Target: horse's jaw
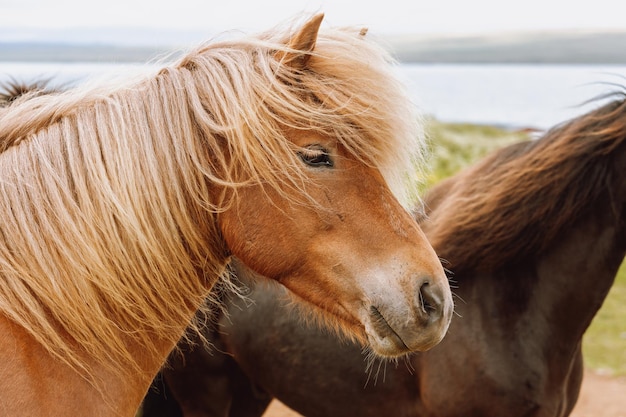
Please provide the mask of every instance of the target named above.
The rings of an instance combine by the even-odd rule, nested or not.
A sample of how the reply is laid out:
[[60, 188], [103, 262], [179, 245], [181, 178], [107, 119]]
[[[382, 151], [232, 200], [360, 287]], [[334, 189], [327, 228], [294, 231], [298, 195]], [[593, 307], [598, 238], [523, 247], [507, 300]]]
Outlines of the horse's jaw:
[[[436, 274], [444, 274], [443, 270], [420, 274], [407, 272], [397, 265], [407, 264], [393, 259], [386, 263], [379, 261], [359, 269], [358, 277], [347, 278], [348, 270], [338, 262], [332, 270], [335, 274], [326, 274], [322, 282], [332, 282], [346, 294], [339, 300], [326, 297], [317, 298], [313, 295], [322, 293], [311, 288], [311, 281], [307, 275], [291, 275], [278, 281], [289, 289], [291, 294], [296, 296], [299, 305], [304, 301], [307, 307], [300, 310], [308, 316], [312, 313], [314, 318], [348, 338], [357, 339], [376, 355], [383, 357], [398, 357], [412, 352], [429, 350], [443, 339], [449, 327], [454, 308], [452, 297], [446, 278]], [[322, 273], [309, 270], [319, 277]], [[343, 285], [336, 285], [343, 280]]]

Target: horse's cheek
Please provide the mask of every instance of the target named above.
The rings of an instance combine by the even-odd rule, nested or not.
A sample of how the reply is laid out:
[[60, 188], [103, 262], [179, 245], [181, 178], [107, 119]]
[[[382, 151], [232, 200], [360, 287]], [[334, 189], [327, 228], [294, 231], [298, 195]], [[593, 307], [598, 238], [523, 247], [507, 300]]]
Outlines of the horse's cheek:
[[[276, 279], [287, 274], [291, 273], [303, 263], [303, 248], [307, 245], [302, 240], [300, 231], [307, 228], [298, 222], [285, 209], [265, 206], [263, 210], [258, 210], [258, 203], [245, 205], [239, 204], [236, 210], [229, 210], [220, 215], [220, 226], [223, 237], [230, 253], [238, 258], [248, 267], [260, 274]], [[243, 201], [256, 201], [247, 198]]]

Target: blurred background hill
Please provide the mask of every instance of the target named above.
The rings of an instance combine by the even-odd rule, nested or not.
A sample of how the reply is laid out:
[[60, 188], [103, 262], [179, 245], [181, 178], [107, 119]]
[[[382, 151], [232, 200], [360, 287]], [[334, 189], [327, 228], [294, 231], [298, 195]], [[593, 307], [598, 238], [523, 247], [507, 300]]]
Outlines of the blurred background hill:
[[499, 36], [432, 37], [428, 38], [408, 35], [391, 38], [386, 42], [399, 60], [406, 62], [471, 63], [543, 63], [588, 64], [596, 63], [611, 64], [619, 64], [626, 63], [626, 32], [554, 32], [510, 33]]
[[[498, 35], [447, 36], [410, 35], [378, 36], [380, 42], [402, 62], [429, 63], [499, 63], [626, 64], [626, 31], [595, 32], [591, 31], [552, 31], [548, 32], [523, 32]], [[0, 61], [46, 61], [69, 62], [73, 61], [92, 62], [143, 62], [177, 49], [210, 39], [212, 35], [200, 32], [154, 31], [116, 28], [107, 30], [106, 40], [95, 31], [87, 29], [75, 29], [71, 31], [51, 31], [43, 35], [46, 42], [29, 40], [27, 35], [18, 39], [19, 32], [4, 27], [0, 32]]]

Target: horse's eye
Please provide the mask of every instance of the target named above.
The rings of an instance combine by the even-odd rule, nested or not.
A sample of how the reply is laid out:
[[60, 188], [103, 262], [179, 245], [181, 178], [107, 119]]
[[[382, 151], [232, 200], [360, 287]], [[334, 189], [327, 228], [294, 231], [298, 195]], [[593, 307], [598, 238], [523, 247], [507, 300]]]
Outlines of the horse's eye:
[[314, 167], [333, 167], [334, 164], [328, 152], [325, 148], [320, 145], [310, 145], [300, 150], [298, 154], [305, 164]]

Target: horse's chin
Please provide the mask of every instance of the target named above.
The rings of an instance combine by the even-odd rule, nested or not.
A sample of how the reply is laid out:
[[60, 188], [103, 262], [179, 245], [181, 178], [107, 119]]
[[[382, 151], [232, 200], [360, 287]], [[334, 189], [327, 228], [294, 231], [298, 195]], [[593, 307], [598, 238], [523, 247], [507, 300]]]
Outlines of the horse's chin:
[[407, 346], [403, 339], [390, 328], [389, 331], [383, 334], [369, 332], [371, 331], [366, 330], [367, 341], [374, 353], [382, 357], [396, 357], [405, 355], [413, 352], [426, 351], [434, 347], [441, 341], [443, 337], [437, 337], [423, 338], [420, 343], [412, 347]]
[[400, 336], [389, 326], [385, 323], [376, 322], [373, 327], [375, 327], [375, 331], [371, 331], [370, 326], [366, 326], [366, 334], [368, 342], [374, 352], [380, 356], [393, 357], [402, 355], [410, 352], [411, 350], [404, 342]]
[[368, 319], [364, 325], [367, 341], [370, 346], [372, 351], [382, 357], [395, 357], [405, 355], [413, 352], [426, 351], [432, 348], [441, 342], [447, 331], [449, 321], [443, 321], [438, 323], [434, 323], [418, 332], [408, 335], [403, 336], [400, 332], [395, 330], [380, 312], [377, 308], [371, 306]]

